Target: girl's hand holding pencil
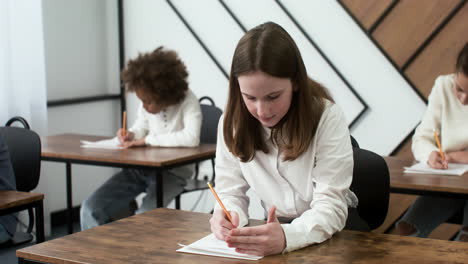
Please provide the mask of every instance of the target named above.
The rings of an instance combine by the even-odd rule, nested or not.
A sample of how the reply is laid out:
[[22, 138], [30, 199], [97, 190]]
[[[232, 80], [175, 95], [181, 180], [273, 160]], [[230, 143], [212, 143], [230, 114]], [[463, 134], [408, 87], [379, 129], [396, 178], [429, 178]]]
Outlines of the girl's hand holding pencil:
[[[448, 160], [446, 159], [442, 159], [442, 157], [439, 151], [434, 151], [430, 153], [427, 163], [428, 163], [429, 167], [436, 169], [447, 169], [448, 167]], [[444, 156], [446, 156], [445, 154]]]
[[207, 183], [213, 195], [221, 207], [223, 209], [221, 210], [218, 209], [214, 211], [213, 215], [210, 220], [211, 229], [216, 238], [224, 241], [229, 232], [231, 230], [238, 227], [239, 223], [239, 218], [237, 212], [228, 211], [224, 205], [214, 189], [210, 183]]
[[211, 230], [217, 239], [224, 240], [225, 240], [230, 231], [238, 227], [239, 222], [239, 218], [237, 213], [232, 211], [229, 211], [230, 214], [232, 219], [232, 222], [229, 220], [225, 212], [221, 209], [215, 209], [211, 218], [209, 222], [210, 222]]
[[430, 154], [427, 162], [429, 166], [435, 169], [447, 169], [448, 167], [448, 161], [445, 154], [442, 150], [442, 147], [439, 139], [439, 135], [436, 129], [433, 130], [433, 131], [436, 144], [438, 148], [438, 151], [434, 151]]

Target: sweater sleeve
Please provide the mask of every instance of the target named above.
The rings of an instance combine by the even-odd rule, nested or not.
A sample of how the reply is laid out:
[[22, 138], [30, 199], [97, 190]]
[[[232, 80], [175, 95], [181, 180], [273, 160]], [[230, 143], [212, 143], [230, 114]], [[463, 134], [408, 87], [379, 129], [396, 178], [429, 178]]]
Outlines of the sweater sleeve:
[[440, 133], [441, 129], [441, 118], [443, 106], [443, 77], [441, 76], [436, 79], [436, 80], [428, 99], [428, 104], [427, 109], [423, 117], [421, 122], [417, 128], [413, 137], [412, 142], [412, 151], [415, 159], [421, 162], [427, 162], [428, 159], [431, 152], [439, 150], [438, 149], [435, 142], [434, 135], [434, 129]]
[[201, 109], [198, 101], [195, 96], [190, 96], [186, 101], [182, 103], [180, 113], [182, 116], [183, 128], [180, 130], [163, 134], [150, 132], [145, 140], [147, 144], [152, 146], [171, 147], [191, 147], [198, 146], [200, 142], [200, 136], [202, 117]]
[[146, 136], [148, 132], [148, 121], [146, 117], [145, 118], [144, 109], [142, 103], [140, 103], [138, 107], [136, 120], [135, 121], [133, 125], [129, 130], [135, 134], [135, 139], [140, 139]]

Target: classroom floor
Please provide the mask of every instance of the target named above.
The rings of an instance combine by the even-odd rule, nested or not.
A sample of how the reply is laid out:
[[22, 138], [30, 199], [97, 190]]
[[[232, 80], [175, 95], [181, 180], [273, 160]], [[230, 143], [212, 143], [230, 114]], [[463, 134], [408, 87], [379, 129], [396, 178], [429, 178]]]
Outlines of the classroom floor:
[[[29, 243], [28, 243], [16, 246], [4, 248], [0, 248], [0, 263], [3, 264], [17, 264], [18, 262], [17, 258], [16, 257], [16, 250], [30, 246], [35, 244], [35, 242], [31, 242]], [[57, 226], [52, 228], [51, 232], [51, 236], [47, 237], [46, 236], [46, 241], [67, 235], [67, 226], [65, 225], [60, 225], [62, 226]], [[79, 230], [80, 226], [78, 222], [74, 223], [74, 230]]]

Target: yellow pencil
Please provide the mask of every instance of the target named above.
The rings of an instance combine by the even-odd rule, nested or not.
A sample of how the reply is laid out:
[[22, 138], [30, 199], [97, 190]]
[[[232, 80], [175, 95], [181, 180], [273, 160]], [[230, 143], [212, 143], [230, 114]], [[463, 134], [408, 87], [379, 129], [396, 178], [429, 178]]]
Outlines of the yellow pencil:
[[126, 115], [126, 111], [124, 111], [123, 114], [123, 119], [122, 123], [123, 135], [125, 138], [126, 134], [126, 123], [127, 119]]
[[218, 202], [219, 204], [222, 208], [229, 219], [231, 223], [233, 223], [232, 218], [230, 214], [227, 210], [222, 202], [214, 189], [210, 183], [207, 183], [212, 192], [214, 196]]
[[441, 145], [439, 138], [439, 136], [436, 130], [434, 130], [434, 137], [439, 150], [439, 153], [442, 159], [443, 162], [445, 159], [444, 153], [443, 153]]

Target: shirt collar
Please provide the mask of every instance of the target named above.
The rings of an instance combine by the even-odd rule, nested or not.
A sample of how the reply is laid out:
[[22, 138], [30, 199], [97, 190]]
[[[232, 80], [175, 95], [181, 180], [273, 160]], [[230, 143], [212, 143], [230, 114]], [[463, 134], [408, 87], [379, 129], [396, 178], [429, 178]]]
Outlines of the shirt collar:
[[270, 139], [271, 137], [271, 128], [263, 126], [262, 126], [265, 137], [265, 139]]

